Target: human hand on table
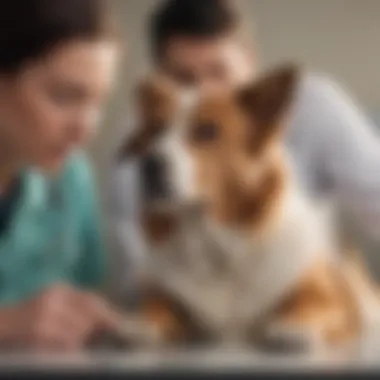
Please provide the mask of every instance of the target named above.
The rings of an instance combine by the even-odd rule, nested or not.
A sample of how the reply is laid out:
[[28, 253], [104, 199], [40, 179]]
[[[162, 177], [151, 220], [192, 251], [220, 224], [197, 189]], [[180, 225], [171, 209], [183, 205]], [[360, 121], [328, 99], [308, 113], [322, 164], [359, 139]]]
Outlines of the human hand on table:
[[58, 285], [52, 287], [33, 299], [10, 309], [0, 310], [0, 322], [7, 326], [3, 339], [12, 346], [16, 346], [33, 350], [39, 350], [74, 351], [83, 349], [91, 336], [99, 331], [117, 329], [120, 322], [119, 315], [112, 310], [106, 302], [96, 295], [85, 291], [80, 291], [64, 285]]

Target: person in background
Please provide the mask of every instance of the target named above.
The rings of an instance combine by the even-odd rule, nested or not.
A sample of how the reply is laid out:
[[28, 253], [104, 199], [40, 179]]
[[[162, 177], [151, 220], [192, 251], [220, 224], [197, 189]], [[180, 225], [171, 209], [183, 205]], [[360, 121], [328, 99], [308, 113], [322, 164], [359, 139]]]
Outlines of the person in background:
[[[334, 199], [339, 206], [360, 222], [362, 227], [376, 238], [380, 236], [380, 141], [374, 127], [346, 92], [330, 78], [316, 73], [304, 72], [292, 113], [287, 127], [286, 144], [294, 164], [294, 171], [311, 196], [320, 199]], [[242, 21], [232, 3], [224, 0], [164, 0], [156, 7], [149, 20], [150, 45], [153, 63], [157, 71], [168, 76], [182, 86], [219, 87], [231, 87], [242, 84], [255, 76], [259, 67], [257, 58], [247, 46], [242, 27]], [[115, 159], [111, 180], [112, 205], [111, 215], [120, 249], [118, 266], [121, 274], [133, 266], [133, 259], [141, 256], [141, 236], [136, 233], [136, 223], [138, 212], [137, 163]], [[117, 157], [123, 157], [122, 144]], [[119, 290], [123, 289], [119, 282], [117, 286]]]
[[101, 329], [116, 327], [118, 316], [97, 293], [102, 289], [108, 269], [100, 227], [94, 180], [88, 163], [82, 149], [94, 131], [105, 99], [112, 83], [118, 53], [117, 43], [108, 11], [101, 0], [3, 0], [0, 6], [0, 251], [0, 346], [36, 350], [76, 350], [83, 347], [90, 335]]

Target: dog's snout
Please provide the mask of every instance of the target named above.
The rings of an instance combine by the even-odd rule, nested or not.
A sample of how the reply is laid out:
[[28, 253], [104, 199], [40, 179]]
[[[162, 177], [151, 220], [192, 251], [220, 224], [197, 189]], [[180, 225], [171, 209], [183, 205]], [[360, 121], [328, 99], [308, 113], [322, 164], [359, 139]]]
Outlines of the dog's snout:
[[165, 163], [163, 159], [157, 155], [147, 155], [142, 161], [142, 172], [143, 190], [145, 198], [150, 200], [161, 199], [166, 199], [169, 195], [169, 187], [167, 182], [166, 173], [166, 167]]

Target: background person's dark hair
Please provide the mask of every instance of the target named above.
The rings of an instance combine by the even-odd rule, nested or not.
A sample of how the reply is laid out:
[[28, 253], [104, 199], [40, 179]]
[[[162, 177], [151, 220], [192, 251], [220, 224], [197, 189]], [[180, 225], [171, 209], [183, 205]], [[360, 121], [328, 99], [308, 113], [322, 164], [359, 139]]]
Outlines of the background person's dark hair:
[[238, 28], [240, 21], [238, 14], [229, 1], [225, 0], [164, 0], [155, 10], [150, 18], [149, 31], [152, 54], [157, 59], [161, 58], [170, 39], [174, 37], [180, 36], [205, 39], [218, 37], [231, 32]]
[[114, 34], [112, 18], [106, 1], [100, 0], [1, 0], [0, 5], [0, 74], [13, 74], [29, 63], [42, 58], [50, 51], [59, 45], [72, 40], [107, 38]]

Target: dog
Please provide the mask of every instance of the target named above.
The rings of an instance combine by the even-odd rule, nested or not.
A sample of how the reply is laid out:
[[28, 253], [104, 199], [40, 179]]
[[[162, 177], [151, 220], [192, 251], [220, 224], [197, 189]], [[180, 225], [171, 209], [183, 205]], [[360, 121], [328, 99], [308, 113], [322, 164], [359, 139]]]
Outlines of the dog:
[[140, 84], [136, 98], [141, 122], [121, 151], [121, 157], [139, 157], [141, 163], [142, 197], [141, 223], [148, 243], [147, 264], [141, 277], [142, 300], [134, 317], [128, 316], [128, 335], [134, 332], [137, 344], [168, 346], [193, 344], [237, 345], [287, 351], [320, 350], [352, 346], [375, 326], [380, 326], [378, 296], [379, 292], [355, 251], [342, 248], [337, 240], [328, 209], [309, 198], [291, 170], [291, 159], [285, 150], [284, 135], [303, 71], [297, 65], [287, 64], [273, 69], [242, 88], [216, 93], [201, 93], [195, 90], [181, 91], [166, 79], [157, 77], [149, 78]]

